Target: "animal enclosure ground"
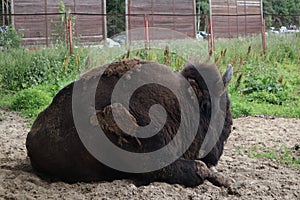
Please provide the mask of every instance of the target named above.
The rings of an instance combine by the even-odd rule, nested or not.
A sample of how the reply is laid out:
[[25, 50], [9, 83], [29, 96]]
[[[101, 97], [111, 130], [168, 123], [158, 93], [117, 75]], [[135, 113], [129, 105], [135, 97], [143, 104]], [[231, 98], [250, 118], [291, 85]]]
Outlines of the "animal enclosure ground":
[[33, 173], [29, 161], [26, 157], [25, 139], [29, 130], [29, 125], [26, 120], [14, 113], [0, 110], [0, 199], [52, 199], [56, 198], [69, 199], [300, 199], [300, 169], [294, 169], [277, 164], [276, 162], [265, 158], [250, 158], [247, 156], [253, 147], [260, 148], [271, 151], [282, 146], [290, 148], [300, 143], [300, 119], [269, 118], [267, 117], [250, 117], [234, 119], [233, 131], [225, 147], [224, 153], [217, 168], [221, 171], [237, 180], [237, 183], [235, 187], [227, 189], [217, 187], [207, 182], [195, 188], [186, 188], [179, 185], [173, 185], [155, 182], [147, 186], [136, 187], [131, 180], [119, 180], [111, 182], [83, 183], [69, 184], [57, 181], [53, 182], [43, 180]]

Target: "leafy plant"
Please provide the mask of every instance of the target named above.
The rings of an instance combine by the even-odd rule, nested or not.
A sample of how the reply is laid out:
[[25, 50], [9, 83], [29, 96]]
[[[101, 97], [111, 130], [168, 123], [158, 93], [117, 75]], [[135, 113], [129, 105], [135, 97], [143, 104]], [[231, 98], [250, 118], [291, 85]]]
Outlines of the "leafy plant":
[[233, 101], [232, 99], [231, 104], [231, 110], [233, 118], [237, 118], [245, 116], [248, 116], [252, 114], [252, 106], [251, 108], [247, 102]]
[[30, 52], [25, 50], [15, 51], [10, 53], [6, 52], [3, 56], [3, 67], [0, 73], [2, 77], [6, 77], [2, 81], [2, 88], [6, 90], [17, 91], [28, 88], [31, 88], [43, 84], [49, 84], [58, 85], [66, 80], [72, 80], [76, 78], [79, 73], [80, 65], [82, 64], [80, 56], [76, 52], [71, 56], [68, 55], [68, 52], [63, 49], [58, 50], [54, 49], [52, 50], [44, 50], [37, 52]]
[[66, 30], [68, 21], [71, 21], [72, 25], [72, 32], [74, 36], [75, 30], [75, 23], [76, 17], [71, 15], [71, 10], [66, 10], [64, 2], [61, 0], [60, 0], [59, 5], [59, 11], [60, 15], [59, 16], [59, 20], [55, 20], [51, 19], [51, 23], [54, 28], [55, 32], [51, 36], [53, 40], [54, 40], [56, 44], [63, 45], [67, 43], [68, 42], [67, 40], [69, 39], [68, 34], [66, 36]]
[[10, 107], [13, 110], [18, 111], [30, 117], [34, 117], [46, 107], [51, 102], [52, 98], [50, 94], [41, 90], [33, 88], [29, 88], [21, 91], [15, 95], [15, 96], [12, 100]]
[[3, 89], [2, 82], [3, 79], [1, 73], [0, 76], [0, 93], [1, 93]]
[[2, 47], [6, 49], [15, 48], [19, 48], [21, 47], [22, 39], [22, 34], [17, 33], [17, 31], [11, 25], [4, 30], [4, 32], [0, 33], [0, 46], [4, 46]]
[[282, 91], [283, 91], [284, 87], [283, 86], [282, 81], [278, 80], [280, 79], [280, 75], [278, 72], [277, 68], [267, 68], [262, 64], [259, 66], [255, 66], [248, 69], [249, 71], [246, 75], [245, 79], [244, 80], [244, 88], [240, 91], [244, 94], [247, 94], [252, 93], [258, 91], [266, 91], [270, 92], [275, 93]]

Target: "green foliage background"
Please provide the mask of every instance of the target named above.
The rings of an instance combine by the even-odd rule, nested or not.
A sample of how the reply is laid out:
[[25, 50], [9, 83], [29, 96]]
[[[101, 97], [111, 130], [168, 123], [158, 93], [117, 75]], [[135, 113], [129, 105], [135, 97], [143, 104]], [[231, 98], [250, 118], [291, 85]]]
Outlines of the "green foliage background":
[[[234, 77], [228, 89], [232, 102], [232, 110], [234, 118], [249, 115], [257, 115], [262, 114], [285, 117], [293, 117], [300, 118], [300, 49], [298, 48], [300, 44], [300, 39], [298, 35], [291, 35], [281, 36], [271, 35], [267, 38], [268, 48], [265, 54], [262, 53], [260, 36], [227, 40], [216, 40], [216, 52], [210, 59], [218, 66], [221, 72], [224, 72], [228, 63], [232, 64], [235, 70]], [[49, 99], [52, 99], [58, 91], [72, 81], [78, 79], [80, 73], [88, 70], [93, 67], [101, 65], [119, 59], [138, 57], [142, 59], [156, 61], [170, 66], [175, 70], [180, 70], [186, 61], [171, 48], [169, 49], [169, 53], [165, 53], [164, 49], [158, 49], [127, 51], [126, 47], [105, 48], [101, 49], [91, 47], [89, 48], [78, 48], [74, 50], [74, 54], [70, 56], [67, 49], [63, 46], [53, 46], [53, 47], [36, 51], [29, 51], [25, 49], [6, 49], [1, 51], [0, 58], [0, 107], [15, 110], [20, 112], [34, 120], [37, 114], [50, 103]], [[199, 42], [199, 48], [207, 49], [207, 41], [192, 41]], [[197, 50], [189, 48], [189, 45], [179, 44], [186, 52]], [[40, 105], [36, 102], [42, 102]]]

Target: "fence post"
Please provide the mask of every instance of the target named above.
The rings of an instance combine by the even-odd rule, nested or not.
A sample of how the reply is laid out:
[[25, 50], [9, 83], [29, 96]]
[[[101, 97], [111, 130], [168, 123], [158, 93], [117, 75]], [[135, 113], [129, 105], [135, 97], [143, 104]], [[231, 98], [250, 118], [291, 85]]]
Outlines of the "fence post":
[[209, 56], [213, 56], [212, 55], [214, 51], [214, 36], [212, 23], [212, 19], [210, 19], [209, 30], [210, 30], [210, 34], [208, 39], [209, 47]]
[[45, 18], [45, 27], [46, 31], [45, 29], [46, 44], [47, 48], [49, 45], [49, 43], [48, 38], [49, 40], [48, 36], [49, 38], [48, 33], [48, 9], [47, 0], [45, 0], [44, 3]]
[[144, 19], [145, 29], [145, 49], [147, 49], [148, 51], [149, 47], [149, 25], [148, 16], [144, 15]]
[[263, 19], [262, 26], [262, 37], [263, 51], [264, 55], [266, 52], [267, 45], [266, 42], [266, 26], [265, 19]]
[[210, 34], [208, 39], [209, 43], [208, 41], [209, 45], [209, 56], [211, 57], [214, 51], [214, 39], [213, 24], [212, 6], [212, 4], [211, 0], [209, 0], [209, 7], [210, 11], [209, 20], [209, 26]]
[[69, 41], [70, 55], [74, 54], [73, 53], [73, 44], [72, 29], [72, 21], [70, 18], [68, 21], [69, 35]]

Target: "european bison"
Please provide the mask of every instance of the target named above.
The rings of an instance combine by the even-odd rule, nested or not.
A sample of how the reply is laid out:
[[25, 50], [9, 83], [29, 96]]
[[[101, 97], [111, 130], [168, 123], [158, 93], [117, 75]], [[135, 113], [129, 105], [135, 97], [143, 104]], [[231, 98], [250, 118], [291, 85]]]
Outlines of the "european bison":
[[[87, 181], [107, 181], [126, 178], [134, 179], [144, 184], [154, 181], [162, 181], [181, 184], [188, 186], [195, 186], [201, 184], [206, 179], [217, 185], [229, 186], [231, 180], [210, 169], [217, 164], [223, 151], [223, 146], [231, 131], [232, 119], [230, 108], [230, 102], [224, 86], [230, 81], [232, 74], [231, 65], [222, 78], [214, 65], [206, 64], [193, 65], [189, 63], [180, 73], [171, 71], [168, 67], [152, 62], [135, 59], [131, 60], [124, 60], [96, 68], [87, 73], [79, 80], [70, 84], [61, 90], [54, 98], [50, 106], [40, 113], [27, 136], [26, 145], [33, 168], [38, 171], [61, 179], [68, 182]], [[158, 165], [163, 167], [151, 171], [143, 162], [132, 162], [122, 155], [114, 154], [112, 148], [92, 146], [94, 149], [88, 147], [90, 143], [99, 142], [98, 136], [90, 133], [100, 127], [105, 135], [117, 148], [122, 149], [135, 155], [140, 154], [144, 155], [145, 163], [153, 158], [145, 156], [150, 152], [155, 152], [175, 141], [177, 147], [187, 146], [183, 148], [184, 152], [179, 152], [177, 148], [170, 148], [160, 157], [154, 159], [153, 166]], [[147, 75], [146, 80], [156, 76], [155, 80], [134, 90], [129, 99], [128, 107], [118, 102], [113, 102], [114, 90], [116, 86], [120, 88], [119, 92], [126, 91], [127, 84], [119, 84], [121, 79], [126, 82], [134, 79], [135, 75], [142, 73], [144, 70]], [[100, 154], [108, 159], [113, 158], [121, 168], [126, 164], [127, 170], [121, 170], [97, 159], [93, 152], [101, 149]], [[146, 138], [136, 136], [140, 127], [144, 128], [151, 125], [156, 134]], [[175, 95], [173, 90], [154, 81], [161, 79], [178, 90]], [[213, 132], [211, 139], [212, 146], [204, 140], [209, 131]], [[188, 114], [198, 110], [199, 117], [183, 117], [183, 114]], [[128, 134], [127, 135], [114, 118], [124, 119], [126, 123], [121, 124]], [[216, 134], [218, 127], [210, 127], [211, 121], [217, 121], [221, 134]], [[81, 108], [81, 104], [75, 105], [72, 101], [78, 101], [87, 105], [87, 111]], [[163, 162], [174, 155], [178, 157], [172, 162], [167, 164]], [[91, 129], [78, 126], [80, 122], [88, 123]], [[159, 105], [165, 110], [161, 117], [158, 111], [161, 107], [152, 108]], [[196, 127], [195, 133], [189, 132], [191, 126]], [[187, 96], [182, 103], [178, 95]], [[135, 168], [142, 169], [144, 165], [146, 171], [130, 170]], [[92, 96], [94, 102], [89, 102], [88, 96]], [[73, 95], [75, 86], [78, 96]], [[120, 97], [128, 94], [118, 93]], [[96, 86], [91, 86], [93, 82], [97, 82]], [[141, 77], [136, 82], [143, 81]], [[75, 119], [82, 116], [88, 116], [83, 118]], [[180, 131], [181, 137], [176, 136]], [[221, 114], [225, 117], [218, 118]], [[83, 142], [83, 137], [88, 140]], [[188, 138], [192, 138], [190, 144]], [[218, 113], [213, 115], [212, 111]], [[209, 152], [205, 152], [208, 148]]]

